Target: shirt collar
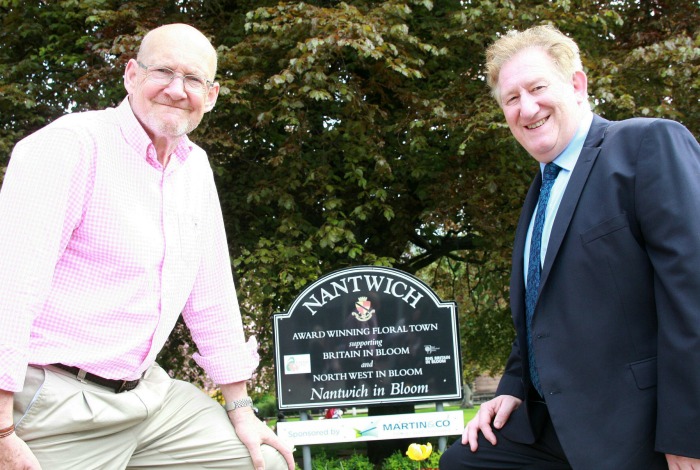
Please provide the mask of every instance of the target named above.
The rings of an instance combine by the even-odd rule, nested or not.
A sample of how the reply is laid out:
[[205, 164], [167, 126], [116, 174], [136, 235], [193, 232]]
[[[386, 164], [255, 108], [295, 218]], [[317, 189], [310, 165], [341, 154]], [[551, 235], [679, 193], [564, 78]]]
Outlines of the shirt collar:
[[[565, 149], [552, 161], [557, 164], [556, 165], [569, 172], [573, 171], [583, 146], [591, 125], [593, 117], [593, 113], [589, 111], [584, 114], [576, 133]], [[540, 167], [543, 172], [545, 164], [541, 162]]]
[[[134, 114], [127, 96], [116, 109], [117, 116], [120, 127], [125, 140], [140, 155], [147, 160], [156, 160], [155, 149], [150, 138]], [[185, 162], [194, 146], [187, 136], [182, 136], [171, 156], [171, 162], [173, 157], [181, 163]]]

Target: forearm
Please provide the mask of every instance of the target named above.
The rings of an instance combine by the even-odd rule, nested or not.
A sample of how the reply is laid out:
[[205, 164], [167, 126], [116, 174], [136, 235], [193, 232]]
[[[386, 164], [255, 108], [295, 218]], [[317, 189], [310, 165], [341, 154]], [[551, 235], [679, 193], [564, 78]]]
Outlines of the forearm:
[[15, 393], [3, 390], [0, 390], [0, 429], [4, 429], [13, 424], [13, 410], [14, 394]]
[[13, 411], [14, 393], [0, 389], [0, 429], [5, 431], [0, 437], [0, 468], [5, 469], [41, 470], [40, 464], [26, 443], [19, 438], [13, 429]]
[[[228, 411], [229, 418], [239, 438], [249, 451], [254, 468], [264, 468], [264, 462], [260, 445], [265, 444], [277, 449], [286, 460], [289, 470], [293, 470], [295, 466], [291, 448], [282, 442], [272, 431], [269, 427], [257, 418], [252, 408], [246, 406]], [[248, 397], [246, 381], [218, 385], [227, 403], [231, 403], [235, 400], [240, 400]]]
[[[231, 406], [234, 405], [234, 401], [248, 398], [247, 386], [245, 381], [220, 385], [220, 389], [225, 399], [227, 405]], [[244, 406], [233, 408], [227, 406], [227, 412], [232, 423], [237, 432], [239, 431], [239, 424], [245, 423], [252, 418], [256, 421], [258, 421], [257, 417], [252, 406]]]
[[238, 382], [229, 384], [220, 384], [219, 386], [222, 393], [227, 403], [229, 403], [235, 400], [246, 398], [248, 395], [246, 383], [245, 381]]

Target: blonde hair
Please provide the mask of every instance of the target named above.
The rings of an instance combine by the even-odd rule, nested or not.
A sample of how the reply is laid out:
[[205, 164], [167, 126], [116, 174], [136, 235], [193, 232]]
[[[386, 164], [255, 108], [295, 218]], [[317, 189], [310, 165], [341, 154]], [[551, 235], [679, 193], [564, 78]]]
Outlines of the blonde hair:
[[489, 46], [486, 51], [486, 66], [487, 82], [495, 99], [500, 103], [498, 80], [501, 69], [505, 63], [522, 50], [529, 48], [542, 48], [553, 60], [557, 70], [563, 80], [569, 80], [576, 71], [583, 71], [578, 45], [573, 40], [551, 25], [542, 25], [533, 27], [521, 32], [514, 30], [509, 31], [506, 35], [502, 36]]

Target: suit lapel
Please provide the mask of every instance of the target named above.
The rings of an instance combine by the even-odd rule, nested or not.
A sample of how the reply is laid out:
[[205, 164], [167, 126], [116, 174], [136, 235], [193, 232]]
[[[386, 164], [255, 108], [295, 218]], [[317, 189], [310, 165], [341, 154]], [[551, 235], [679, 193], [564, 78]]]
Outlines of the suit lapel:
[[556, 214], [549, 240], [541, 276], [540, 291], [546, 282], [552, 266], [568, 228], [591, 170], [600, 152], [600, 148], [606, 129], [611, 123], [595, 115], [592, 124], [585, 142], [567, 186]]

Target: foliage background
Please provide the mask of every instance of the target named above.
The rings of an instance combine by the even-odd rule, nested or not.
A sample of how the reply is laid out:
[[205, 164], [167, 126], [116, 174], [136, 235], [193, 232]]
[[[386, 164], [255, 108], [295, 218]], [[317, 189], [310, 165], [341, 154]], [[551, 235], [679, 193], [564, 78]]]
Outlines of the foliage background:
[[[489, 98], [483, 75], [484, 49], [499, 33], [550, 22], [576, 39], [582, 49], [595, 111], [611, 120], [643, 115], [677, 119], [700, 137], [700, 4], [695, 0], [456, 0], [316, 1], [300, 2], [208, 0], [92, 0], [0, 1], [0, 165], [3, 172], [15, 142], [64, 113], [117, 105], [123, 98], [122, 73], [145, 31], [161, 24], [184, 21], [198, 27], [218, 46], [221, 93], [217, 105], [191, 137], [210, 153], [225, 217], [233, 267], [246, 326], [260, 340], [263, 362], [253, 382], [255, 394], [274, 392], [271, 314], [284, 311], [304, 286], [329, 271], [351, 265], [374, 264], [392, 266], [420, 276], [445, 298], [459, 303], [465, 381], [484, 371], [499, 371], [513, 336], [508, 305], [510, 247], [520, 205], [537, 166], [511, 138], [497, 105]], [[159, 359], [174, 374], [206, 385], [206, 380], [188, 357], [194, 346], [180, 324]]]

